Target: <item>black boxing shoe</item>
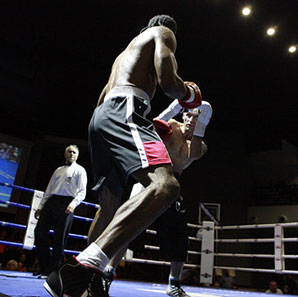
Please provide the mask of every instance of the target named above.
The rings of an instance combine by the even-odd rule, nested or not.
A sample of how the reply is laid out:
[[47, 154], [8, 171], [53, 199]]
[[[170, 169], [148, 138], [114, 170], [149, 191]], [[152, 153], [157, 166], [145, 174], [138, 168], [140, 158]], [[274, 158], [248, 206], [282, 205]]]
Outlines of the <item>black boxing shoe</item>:
[[92, 276], [91, 280], [88, 285], [87, 292], [87, 297], [109, 297], [108, 290], [106, 290], [105, 285], [105, 279], [103, 275], [96, 273], [95, 272]]
[[52, 297], [63, 297], [64, 292], [67, 296], [75, 297], [81, 297], [86, 290], [91, 279], [94, 274], [100, 278], [101, 274], [100, 272], [88, 266], [83, 265], [77, 261], [75, 257], [72, 257], [56, 271], [49, 274], [44, 285], [44, 287]]
[[103, 282], [104, 290], [106, 293], [106, 297], [109, 297], [109, 291], [111, 284], [114, 279], [114, 274], [111, 272], [104, 272]]

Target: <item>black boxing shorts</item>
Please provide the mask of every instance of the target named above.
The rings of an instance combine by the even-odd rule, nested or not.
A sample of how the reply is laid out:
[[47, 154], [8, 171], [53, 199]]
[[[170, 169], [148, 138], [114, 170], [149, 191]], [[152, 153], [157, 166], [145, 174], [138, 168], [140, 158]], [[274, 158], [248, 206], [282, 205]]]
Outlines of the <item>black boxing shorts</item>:
[[160, 249], [164, 259], [170, 261], [180, 262], [184, 262], [187, 260], [188, 240], [187, 227], [187, 223], [185, 215], [185, 210], [182, 197], [178, 197], [180, 198], [170, 206], [156, 221], [157, 238]]
[[121, 176], [123, 176], [125, 183], [129, 175], [135, 171], [142, 168], [146, 168], [153, 165], [164, 164], [172, 164], [164, 144], [158, 135], [154, 130], [152, 123], [144, 117], [150, 110], [150, 98], [143, 90], [134, 87], [124, 86], [114, 88], [106, 95], [103, 103], [95, 109], [89, 125], [89, 151], [92, 169], [95, 181], [95, 186], [92, 190], [97, 191], [103, 181], [109, 174], [111, 166], [117, 166]]

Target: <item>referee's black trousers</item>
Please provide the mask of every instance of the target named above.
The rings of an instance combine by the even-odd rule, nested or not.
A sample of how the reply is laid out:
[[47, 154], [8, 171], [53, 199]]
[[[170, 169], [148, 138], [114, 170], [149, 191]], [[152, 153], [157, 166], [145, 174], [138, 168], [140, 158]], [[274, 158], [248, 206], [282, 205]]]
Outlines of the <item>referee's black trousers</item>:
[[[73, 217], [72, 213], [69, 214], [65, 213], [66, 208], [73, 199], [73, 197], [67, 196], [52, 195], [48, 200], [41, 211], [35, 230], [35, 242], [40, 271], [43, 274], [49, 274], [50, 272], [55, 270], [59, 267], [63, 253], [67, 240], [68, 234], [72, 225]], [[52, 252], [50, 249], [50, 240], [49, 231], [51, 228], [54, 232], [52, 239]]]

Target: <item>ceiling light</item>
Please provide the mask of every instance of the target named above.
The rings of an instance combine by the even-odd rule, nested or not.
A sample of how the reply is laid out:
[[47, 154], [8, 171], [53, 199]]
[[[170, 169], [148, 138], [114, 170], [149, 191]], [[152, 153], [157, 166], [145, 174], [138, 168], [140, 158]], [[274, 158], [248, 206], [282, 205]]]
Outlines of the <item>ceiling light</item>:
[[271, 36], [275, 34], [276, 32], [275, 28], [271, 27], [267, 29], [267, 35]]
[[242, 15], [247, 16], [251, 14], [251, 8], [249, 7], [244, 7], [242, 10]]
[[296, 52], [297, 48], [294, 44], [292, 47], [291, 45], [288, 49], [289, 52], [292, 53]]

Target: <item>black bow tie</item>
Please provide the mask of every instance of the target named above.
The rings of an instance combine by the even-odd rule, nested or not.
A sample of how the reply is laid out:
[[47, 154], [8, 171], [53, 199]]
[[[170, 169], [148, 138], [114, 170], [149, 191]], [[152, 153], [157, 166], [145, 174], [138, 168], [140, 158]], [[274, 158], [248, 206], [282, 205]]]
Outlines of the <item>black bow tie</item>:
[[66, 162], [65, 165], [66, 166], [71, 166], [73, 164], [71, 163]]

